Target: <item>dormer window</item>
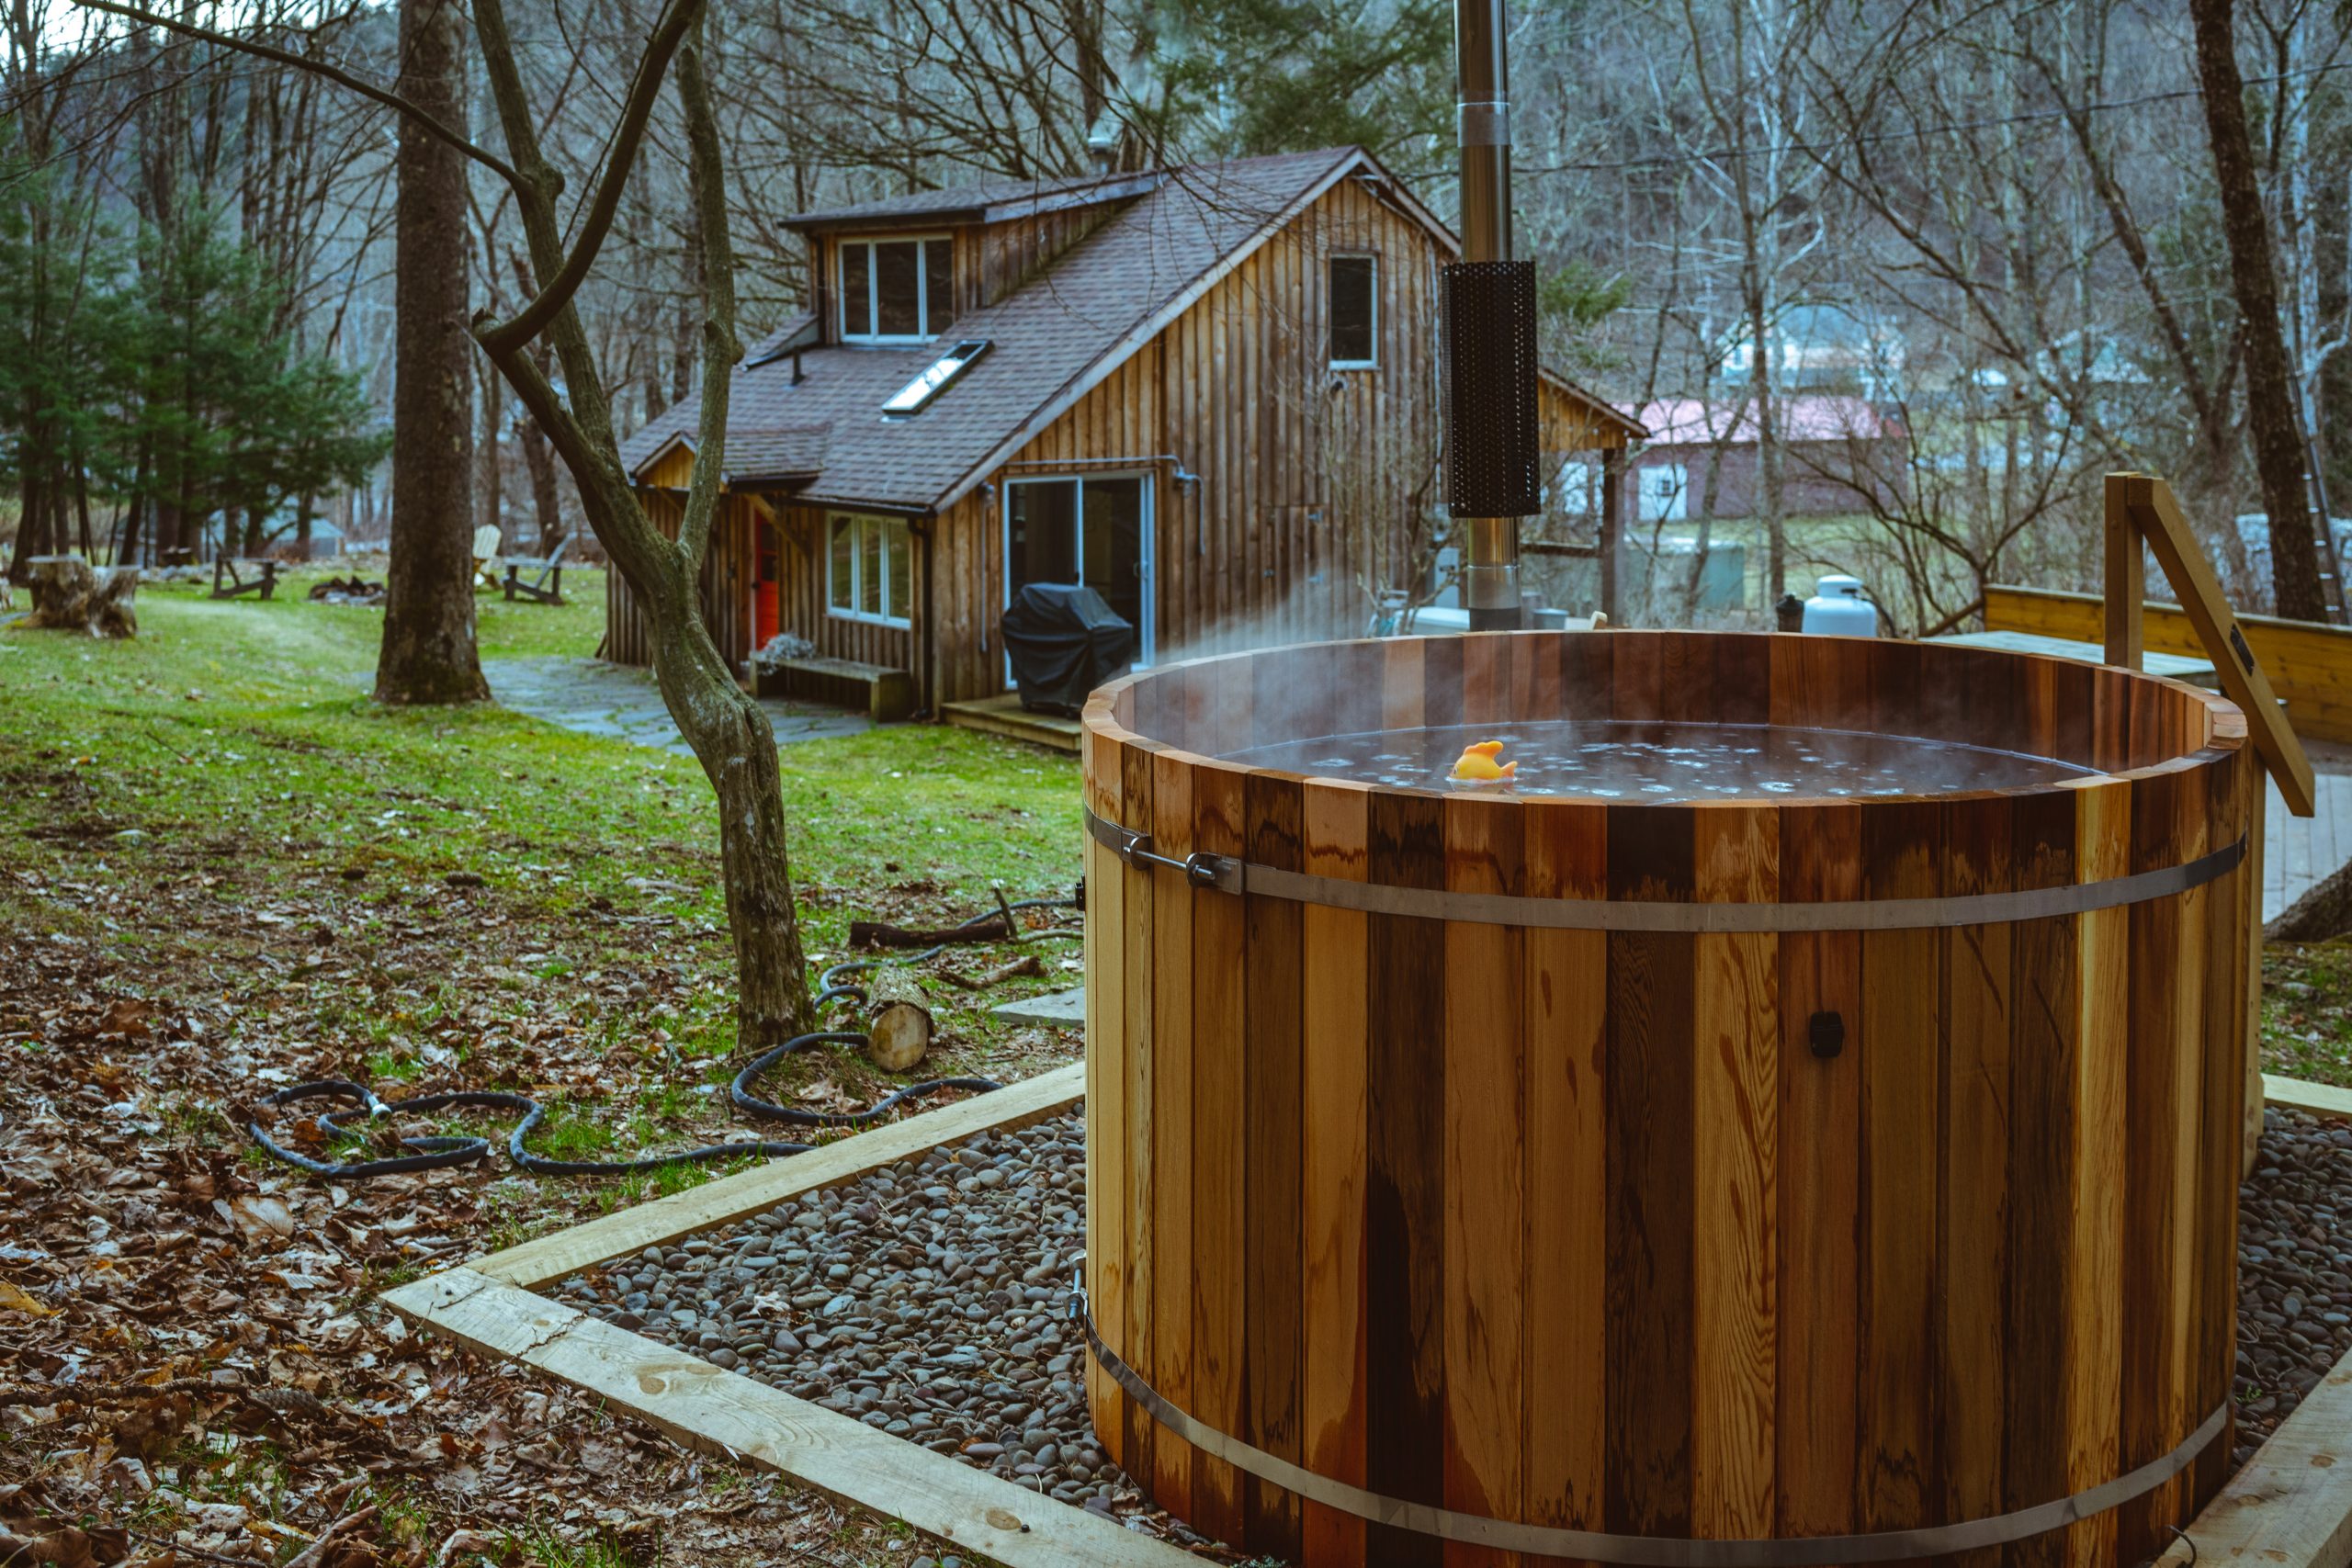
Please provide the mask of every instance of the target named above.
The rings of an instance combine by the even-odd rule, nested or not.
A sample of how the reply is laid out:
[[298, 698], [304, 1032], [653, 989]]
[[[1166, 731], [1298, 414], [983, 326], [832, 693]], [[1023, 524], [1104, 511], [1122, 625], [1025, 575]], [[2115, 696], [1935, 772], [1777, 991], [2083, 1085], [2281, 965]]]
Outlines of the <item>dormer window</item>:
[[841, 336], [845, 343], [921, 342], [943, 332], [955, 321], [951, 238], [942, 235], [910, 238], [899, 237], [839, 241]]

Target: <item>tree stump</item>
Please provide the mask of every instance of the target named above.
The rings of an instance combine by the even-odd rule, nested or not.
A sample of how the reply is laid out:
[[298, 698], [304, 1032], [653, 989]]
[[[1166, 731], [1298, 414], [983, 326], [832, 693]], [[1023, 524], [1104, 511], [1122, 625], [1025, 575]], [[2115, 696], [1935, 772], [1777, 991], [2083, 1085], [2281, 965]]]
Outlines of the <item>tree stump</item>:
[[867, 1055], [876, 1067], [891, 1073], [904, 1072], [921, 1063], [928, 1053], [934, 1025], [928, 1001], [914, 976], [903, 968], [879, 967], [865, 984], [869, 1028]]
[[140, 575], [138, 568], [118, 567], [100, 572], [80, 556], [44, 556], [29, 559], [33, 611], [26, 625], [81, 632], [94, 637], [136, 637], [135, 595]]

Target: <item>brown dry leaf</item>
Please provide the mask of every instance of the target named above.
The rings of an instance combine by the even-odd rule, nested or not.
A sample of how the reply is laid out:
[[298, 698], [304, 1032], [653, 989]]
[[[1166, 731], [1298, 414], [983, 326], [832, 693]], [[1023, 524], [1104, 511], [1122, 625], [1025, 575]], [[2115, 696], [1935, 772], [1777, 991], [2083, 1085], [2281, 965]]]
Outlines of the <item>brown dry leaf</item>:
[[115, 1000], [107, 1009], [98, 1023], [98, 1032], [142, 1040], [149, 1035], [153, 1010], [153, 1004], [143, 999], [122, 998]]
[[287, 1206], [277, 1199], [265, 1195], [249, 1194], [236, 1199], [228, 1205], [232, 1217], [248, 1244], [276, 1238], [291, 1238], [295, 1226], [293, 1217]]
[[35, 1317], [48, 1317], [57, 1315], [59, 1309], [49, 1306], [6, 1280], [0, 1280], [0, 1310], [17, 1312]]

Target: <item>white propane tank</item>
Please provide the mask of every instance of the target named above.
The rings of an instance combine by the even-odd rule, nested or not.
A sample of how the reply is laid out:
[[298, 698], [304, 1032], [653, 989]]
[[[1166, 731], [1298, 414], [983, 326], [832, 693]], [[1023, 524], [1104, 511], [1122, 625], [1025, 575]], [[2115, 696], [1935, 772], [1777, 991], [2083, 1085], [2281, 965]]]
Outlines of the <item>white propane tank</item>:
[[1874, 637], [1880, 634], [1877, 608], [1863, 597], [1863, 584], [1855, 577], [1832, 574], [1818, 578], [1815, 595], [1804, 605], [1801, 628], [1804, 634]]

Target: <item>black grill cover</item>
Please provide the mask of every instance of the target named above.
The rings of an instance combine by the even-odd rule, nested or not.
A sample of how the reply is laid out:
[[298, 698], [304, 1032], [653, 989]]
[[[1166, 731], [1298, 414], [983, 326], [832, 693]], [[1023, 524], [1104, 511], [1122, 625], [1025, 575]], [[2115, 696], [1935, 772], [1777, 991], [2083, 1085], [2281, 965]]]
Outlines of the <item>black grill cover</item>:
[[1094, 589], [1083, 585], [1030, 583], [1018, 590], [1001, 622], [1002, 635], [1023, 709], [1075, 716], [1095, 688], [1123, 674], [1133, 661], [1136, 628], [1111, 608]]

